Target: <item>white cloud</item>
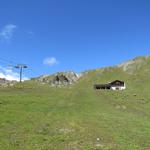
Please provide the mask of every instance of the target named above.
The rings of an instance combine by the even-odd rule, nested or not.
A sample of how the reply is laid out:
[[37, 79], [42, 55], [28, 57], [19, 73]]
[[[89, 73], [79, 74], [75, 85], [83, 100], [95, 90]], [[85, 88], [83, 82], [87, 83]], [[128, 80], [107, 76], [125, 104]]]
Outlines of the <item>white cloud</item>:
[[0, 32], [0, 39], [3, 41], [9, 41], [13, 36], [14, 32], [18, 27], [16, 25], [12, 24], [6, 24], [8, 25], [4, 26]]
[[44, 65], [52, 66], [58, 64], [59, 63], [55, 57], [51, 57], [44, 59], [43, 62]]
[[[0, 78], [4, 78], [8, 80], [14, 80], [19, 81], [19, 73], [18, 72], [14, 72], [11, 68], [5, 68], [0, 66]], [[23, 80], [27, 80], [28, 78], [27, 77], [23, 77]]]

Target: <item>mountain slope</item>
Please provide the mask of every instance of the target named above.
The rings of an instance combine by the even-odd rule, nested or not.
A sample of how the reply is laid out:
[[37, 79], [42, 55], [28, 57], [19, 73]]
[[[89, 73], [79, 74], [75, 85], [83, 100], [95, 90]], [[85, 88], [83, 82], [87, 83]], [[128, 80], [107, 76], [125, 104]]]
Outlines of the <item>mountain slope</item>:
[[[33, 80], [22, 83], [9, 88], [1, 88], [0, 93], [0, 149], [4, 150], [11, 149], [15, 150], [19, 149], [32, 150], [34, 149], [39, 150], [93, 150], [99, 149], [106, 150], [146, 150], [150, 149], [150, 91], [149, 93], [150, 85], [150, 57], [140, 57], [134, 62], [134, 66], [139, 63], [138, 59], [144, 59], [144, 62], [132, 72], [125, 71], [122, 66], [111, 67], [84, 72], [82, 77], [74, 84], [60, 88], [51, 87], [49, 84], [41, 84], [41, 82], [33, 81]], [[125, 81], [127, 85], [126, 91], [96, 90], [93, 89], [93, 84], [98, 83], [103, 83], [111, 81], [116, 79], [119, 79]], [[127, 66], [131, 69], [132, 67]]]
[[[147, 69], [146, 70], [150, 68], [148, 67], [150, 64], [150, 56], [144, 56], [142, 57], [138, 57], [132, 60], [126, 62], [119, 65], [118, 66], [118, 67], [124, 69], [122, 70], [130, 74], [134, 74], [139, 71], [142, 69], [140, 68], [146, 67]], [[149, 70], [148, 71], [149, 73]]]

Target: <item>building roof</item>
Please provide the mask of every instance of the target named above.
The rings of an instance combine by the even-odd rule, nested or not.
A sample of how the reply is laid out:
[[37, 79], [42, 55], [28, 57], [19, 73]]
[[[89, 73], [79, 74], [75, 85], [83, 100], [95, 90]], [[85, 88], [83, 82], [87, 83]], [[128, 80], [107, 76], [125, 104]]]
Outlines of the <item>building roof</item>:
[[124, 84], [124, 81], [116, 80], [109, 83], [110, 84], [119, 83]]
[[112, 86], [123, 86], [124, 85], [124, 81], [116, 80], [113, 81], [106, 84], [95, 84], [94, 86], [96, 89], [96, 87], [100, 88], [107, 87], [105, 88], [109, 87], [108, 88]]

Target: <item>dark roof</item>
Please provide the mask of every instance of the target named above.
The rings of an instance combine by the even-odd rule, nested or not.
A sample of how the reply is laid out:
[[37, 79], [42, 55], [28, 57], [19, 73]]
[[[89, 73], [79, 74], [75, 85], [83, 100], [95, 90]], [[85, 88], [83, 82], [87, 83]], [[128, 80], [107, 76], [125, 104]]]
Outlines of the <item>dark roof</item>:
[[108, 84], [95, 84], [94, 87], [100, 87], [98, 88], [105, 87], [110, 87], [110, 85]]
[[116, 87], [120, 86], [124, 86], [125, 83], [124, 82], [119, 80], [116, 80], [109, 83], [110, 86], [118, 86]]
[[113, 81], [107, 84], [96, 84], [95, 83], [94, 88], [110, 88], [112, 86], [123, 86], [124, 85], [124, 81], [116, 80], [114, 81]]
[[116, 80], [109, 83], [110, 84], [119, 83], [117, 82], [124, 84], [124, 81]]

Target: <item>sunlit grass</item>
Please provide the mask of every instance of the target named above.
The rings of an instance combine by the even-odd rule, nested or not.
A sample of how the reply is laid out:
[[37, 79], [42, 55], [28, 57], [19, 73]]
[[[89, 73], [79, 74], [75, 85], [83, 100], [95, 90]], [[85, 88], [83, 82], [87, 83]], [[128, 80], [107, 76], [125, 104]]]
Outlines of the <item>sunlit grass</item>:
[[[120, 70], [121, 69], [109, 68], [103, 72], [100, 70], [92, 71], [79, 80], [79, 82], [73, 86], [60, 88], [52, 88], [48, 85], [41, 85], [35, 82], [28, 81], [24, 83], [15, 85], [16, 86], [10, 88], [0, 89], [0, 150], [19, 150], [17, 149], [25, 150], [78, 150], [92, 150], [96, 149], [111, 150], [146, 150], [150, 149], [150, 91], [149, 93], [150, 85], [150, 78], [149, 73], [143, 73], [147, 67], [146, 65], [137, 75], [130, 75]], [[120, 79], [125, 81], [127, 85], [127, 90], [123, 91], [97, 91], [93, 90], [93, 83], [104, 83], [116, 79]]]

